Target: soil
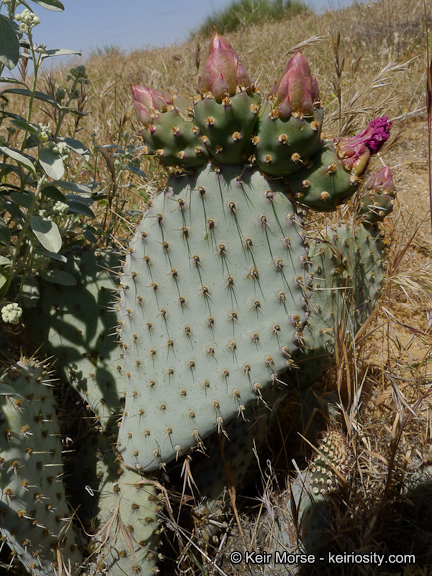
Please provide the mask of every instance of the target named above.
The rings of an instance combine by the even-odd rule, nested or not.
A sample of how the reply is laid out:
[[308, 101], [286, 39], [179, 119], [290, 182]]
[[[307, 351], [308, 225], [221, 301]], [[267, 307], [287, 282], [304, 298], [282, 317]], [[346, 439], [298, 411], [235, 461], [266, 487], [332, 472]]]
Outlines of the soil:
[[[400, 131], [396, 135], [395, 140], [383, 157], [383, 161], [391, 167], [397, 191], [397, 198], [392, 216], [386, 224], [388, 236], [390, 269], [405, 246], [409, 246], [398, 267], [393, 271], [397, 274], [412, 271], [422, 271], [426, 273], [432, 262], [432, 225], [430, 211], [432, 199], [429, 195], [428, 142], [427, 122], [425, 118], [420, 121], [410, 121], [399, 127]], [[418, 359], [428, 356], [432, 341], [429, 336], [432, 323], [431, 316], [432, 298], [425, 295], [420, 298], [408, 298], [399, 288], [391, 291], [391, 298], [387, 302], [391, 312], [401, 324], [396, 330], [396, 334], [404, 348], [410, 345], [410, 352]], [[412, 329], [421, 331], [414, 339]]]

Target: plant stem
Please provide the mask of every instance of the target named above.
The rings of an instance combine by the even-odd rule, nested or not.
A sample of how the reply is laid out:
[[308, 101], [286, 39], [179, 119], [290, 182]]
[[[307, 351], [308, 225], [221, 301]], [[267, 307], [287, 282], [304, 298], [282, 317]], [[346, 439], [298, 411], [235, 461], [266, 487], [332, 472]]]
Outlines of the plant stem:
[[[33, 78], [32, 87], [30, 91], [30, 95], [26, 120], [29, 124], [31, 121], [32, 112], [36, 89], [38, 76], [38, 72], [41, 62], [41, 54], [36, 55], [34, 48], [33, 40], [32, 35], [29, 29], [28, 35], [32, 57], [34, 70]], [[28, 132], [25, 130], [23, 137], [21, 152], [24, 150]]]

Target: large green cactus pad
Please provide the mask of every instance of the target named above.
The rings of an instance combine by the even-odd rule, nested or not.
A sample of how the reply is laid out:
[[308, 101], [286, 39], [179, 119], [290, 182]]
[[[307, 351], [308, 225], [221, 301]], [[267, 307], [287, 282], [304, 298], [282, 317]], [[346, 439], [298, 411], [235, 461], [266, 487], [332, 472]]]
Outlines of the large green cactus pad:
[[30, 574], [37, 576], [53, 576], [66, 569], [72, 574], [76, 573], [81, 560], [74, 537], [62, 479], [63, 468], [61, 436], [55, 409], [52, 382], [45, 366], [35, 361], [22, 360], [5, 372], [0, 379], [1, 420], [0, 425], [1, 466], [0, 471], [1, 488], [0, 505], [0, 533], [10, 548], [12, 558], [20, 561]]
[[298, 348], [304, 315], [305, 262], [307, 258], [301, 227], [291, 203], [284, 194], [281, 181], [265, 179], [259, 171], [242, 167], [216, 167], [210, 164], [197, 170], [195, 174], [170, 179], [165, 193], [155, 197], [153, 204], [139, 226], [131, 243], [124, 270], [121, 295], [117, 308], [124, 351], [127, 396], [118, 445], [126, 464], [134, 468], [150, 470], [182, 453], [235, 416], [247, 418], [248, 403], [255, 402], [261, 392], [282, 377], [291, 364], [291, 354]]

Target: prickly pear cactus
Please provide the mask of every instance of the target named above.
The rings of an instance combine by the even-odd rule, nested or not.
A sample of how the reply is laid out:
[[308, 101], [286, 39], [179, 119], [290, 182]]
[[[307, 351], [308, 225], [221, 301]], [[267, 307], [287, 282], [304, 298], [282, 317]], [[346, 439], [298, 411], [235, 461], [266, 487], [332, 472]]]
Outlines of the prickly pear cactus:
[[106, 573], [112, 576], [124, 576], [137, 573], [156, 573], [156, 562], [161, 559], [157, 553], [159, 538], [159, 523], [157, 517], [158, 511], [162, 509], [155, 482], [141, 477], [134, 471], [124, 470], [116, 460], [115, 455], [108, 445], [105, 435], [99, 435], [97, 439], [99, 457], [96, 464], [96, 480], [89, 488], [96, 503], [93, 511], [95, 523], [91, 545], [91, 554], [87, 562], [87, 572], [94, 575]]
[[304, 348], [295, 358], [296, 364], [299, 368], [294, 375], [300, 386], [306, 386], [314, 381], [319, 380], [325, 370], [331, 365], [334, 356], [336, 340], [353, 340], [360, 326], [367, 320], [380, 296], [385, 270], [384, 246], [380, 232], [376, 227], [361, 222], [330, 224], [309, 237], [309, 272], [314, 279], [309, 287], [308, 308], [308, 320], [303, 330]]
[[[164, 118], [177, 112], [176, 98], [144, 87], [133, 87], [136, 111], [151, 152], [156, 136], [160, 146], [154, 153], [171, 172], [165, 191], [154, 197], [131, 242], [123, 272], [117, 309], [128, 392], [117, 445], [126, 465], [139, 470], [153, 470], [178, 457], [214, 431], [221, 431], [231, 418], [247, 419], [251, 407], [277, 383], [294, 377], [295, 361], [318, 347], [327, 364], [332, 344], [325, 348], [320, 333], [328, 328], [333, 293], [317, 297], [315, 309], [323, 309], [323, 318], [308, 324], [310, 343], [305, 342], [306, 304], [312, 277], [308, 268], [308, 252], [295, 200], [327, 212], [354, 192], [371, 156], [387, 139], [390, 125], [384, 117], [373, 122], [356, 137], [321, 141], [322, 110], [317, 83], [304, 56], [298, 53], [289, 61], [281, 80], [259, 109], [260, 96], [232, 48], [215, 32], [189, 121], [196, 124], [195, 134], [200, 137], [211, 159], [201, 158], [203, 165], [192, 170], [185, 150], [173, 155], [173, 138], [180, 147], [182, 128], [171, 122], [169, 131]], [[346, 247], [343, 239], [343, 259], [349, 250], [363, 250], [363, 245], [354, 248], [356, 230]], [[353, 301], [364, 298], [356, 292]], [[335, 267], [347, 266], [344, 260]]]
[[63, 482], [62, 444], [52, 389], [53, 383], [46, 365], [32, 360], [21, 360], [3, 373], [0, 379], [1, 411], [0, 433], [1, 453], [0, 479], [1, 483], [0, 528], [2, 539], [10, 548], [11, 560], [20, 562], [29, 573], [38, 576], [56, 575], [62, 573], [78, 574], [81, 559], [72, 525], [71, 513], [68, 508]]
[[[210, 457], [211, 466], [220, 473], [201, 494], [207, 498], [196, 511], [197, 521], [225, 509], [217, 503], [223, 482], [240, 483], [256, 447], [266, 438], [269, 414], [277, 410], [285, 391], [294, 384], [300, 392], [308, 389], [330, 364], [341, 327], [353, 336], [379, 297], [384, 262], [376, 223], [391, 211], [394, 194], [389, 170], [371, 180], [355, 222], [349, 226], [339, 223], [311, 235], [302, 216], [305, 210], [332, 211], [360, 187], [370, 159], [387, 140], [391, 123], [380, 117], [354, 137], [322, 139], [323, 109], [315, 76], [302, 53], [294, 54], [273, 90], [263, 99], [231, 46], [215, 32], [208, 59], [193, 102], [138, 85], [131, 88], [144, 142], [144, 153], [155, 156], [170, 173], [165, 189], [154, 195], [131, 240], [117, 278], [108, 270], [119, 265], [119, 256], [95, 250], [71, 251], [63, 268], [52, 273], [53, 282], [42, 287], [39, 305], [25, 316], [37, 344], [56, 357], [59, 374], [87, 403], [100, 446], [86, 452], [92, 473], [85, 504], [94, 500], [93, 514], [81, 513], [92, 521], [90, 554], [84, 565], [85, 574], [115, 576], [140, 572], [145, 576], [156, 573], [159, 545], [158, 517], [161, 506], [156, 490], [158, 468], [170, 474], [170, 463], [192, 450], [206, 452], [205, 438], [216, 432], [226, 445], [221, 459]], [[51, 528], [52, 515], [41, 521], [47, 537], [30, 546], [21, 531], [21, 521], [36, 520], [31, 532], [39, 535], [40, 492], [28, 491], [22, 481], [20, 460], [39, 463], [26, 451], [31, 445], [20, 402], [30, 411], [47, 402], [45, 396], [30, 404], [28, 393], [4, 388], [5, 405], [19, 430], [16, 448], [8, 426], [3, 433], [6, 454], [14, 448], [9, 467], [3, 465], [2, 480], [6, 540], [29, 572], [51, 574], [50, 546], [61, 551], [72, 572], [80, 559], [57, 527]], [[30, 515], [24, 502], [15, 510], [15, 492], [23, 499], [34, 498]], [[331, 472], [320, 462], [319, 489]], [[45, 458], [33, 473], [44, 483]], [[74, 484], [81, 483], [79, 466], [70, 466]], [[208, 526], [201, 531], [203, 541], [214, 534]], [[50, 444], [46, 460], [59, 453]], [[118, 432], [113, 453], [109, 438]], [[37, 440], [42, 451], [45, 427]], [[248, 451], [239, 459], [238, 447]], [[110, 292], [118, 284], [117, 298]]]
[[125, 411], [119, 434], [119, 450], [128, 466], [151, 470], [181, 454], [234, 416], [248, 418], [248, 406], [267, 384], [274, 383], [289, 369], [291, 354], [298, 346], [299, 331], [305, 319], [303, 295], [307, 280], [304, 267], [306, 255], [300, 224], [290, 202], [278, 187], [279, 182], [266, 179], [256, 170], [205, 165], [190, 176], [172, 179], [165, 193], [156, 197], [151, 208], [139, 226], [130, 247], [123, 272], [121, 298], [117, 306], [128, 387]]

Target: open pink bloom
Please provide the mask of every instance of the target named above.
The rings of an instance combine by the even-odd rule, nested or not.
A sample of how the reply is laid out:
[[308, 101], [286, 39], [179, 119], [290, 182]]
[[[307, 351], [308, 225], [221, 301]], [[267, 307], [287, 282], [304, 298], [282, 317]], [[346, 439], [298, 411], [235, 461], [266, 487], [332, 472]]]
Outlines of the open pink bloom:
[[387, 141], [392, 123], [388, 121], [387, 117], [379, 117], [374, 120], [362, 131], [358, 134], [352, 137], [346, 137], [334, 138], [334, 142], [337, 153], [342, 162], [344, 168], [356, 176], [360, 176], [365, 170], [370, 157], [381, 149], [385, 142]]
[[273, 95], [274, 102], [279, 112], [279, 116], [286, 121], [294, 113], [308, 116], [312, 116], [314, 112], [314, 104], [319, 98], [319, 90], [317, 81], [315, 77], [311, 72], [309, 64], [306, 58], [298, 51], [288, 62], [281, 79], [275, 86], [270, 94]]
[[172, 98], [168, 97], [160, 91], [155, 89], [143, 87], [134, 84], [131, 88], [134, 102], [135, 110], [138, 120], [147, 127], [152, 124], [153, 118], [157, 112], [165, 112], [173, 102]]
[[396, 187], [393, 180], [390, 166], [384, 166], [380, 171], [372, 176], [367, 185], [368, 190], [374, 190], [380, 193], [387, 194], [391, 196], [395, 194]]
[[199, 80], [198, 85], [198, 92], [202, 93], [211, 92], [214, 96], [217, 102], [221, 102], [226, 97], [235, 95], [238, 87], [245, 88], [247, 91], [253, 88], [253, 82], [247, 73], [246, 69], [239, 59], [237, 54], [224, 38], [215, 31], [210, 44], [209, 56], [202, 75]]

